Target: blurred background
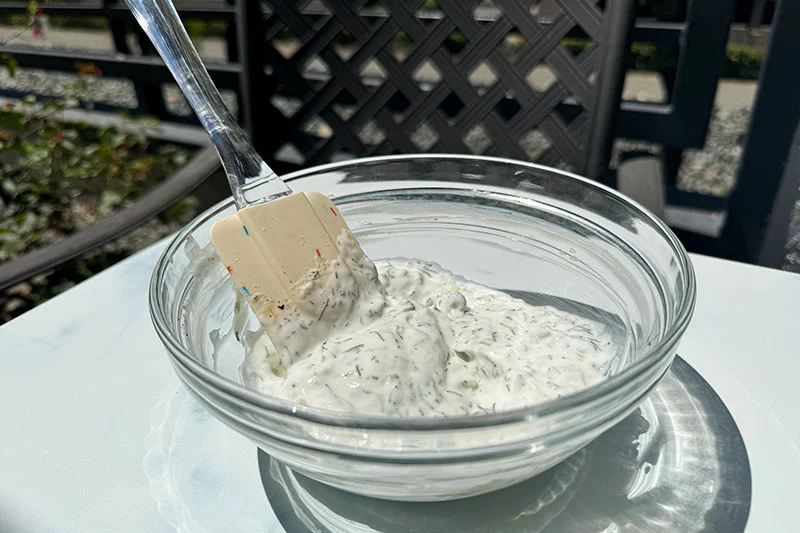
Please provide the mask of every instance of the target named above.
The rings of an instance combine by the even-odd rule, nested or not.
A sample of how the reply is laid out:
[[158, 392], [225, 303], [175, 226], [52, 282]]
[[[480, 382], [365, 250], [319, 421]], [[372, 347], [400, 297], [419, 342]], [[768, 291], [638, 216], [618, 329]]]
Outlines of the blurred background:
[[[512, 157], [575, 171], [623, 190], [665, 219], [693, 251], [800, 272], [800, 210], [797, 205], [797, 128], [800, 39], [798, 7], [786, 0], [641, 0], [351, 1], [261, 2], [246, 0], [180, 0], [175, 3], [190, 35], [232, 111], [237, 114], [264, 158], [280, 172], [353, 157], [410, 152], [455, 152]], [[230, 194], [215, 157], [184, 98], [120, 0], [18, 2], [1, 0], [0, 13], [0, 323], [5, 322], [179, 229], [201, 210]]]

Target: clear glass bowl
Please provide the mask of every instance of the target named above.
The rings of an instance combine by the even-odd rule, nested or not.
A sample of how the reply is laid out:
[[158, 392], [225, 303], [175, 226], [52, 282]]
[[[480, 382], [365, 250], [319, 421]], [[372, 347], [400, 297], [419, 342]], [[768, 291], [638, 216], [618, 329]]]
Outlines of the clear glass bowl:
[[230, 199], [203, 213], [175, 237], [157, 263], [150, 288], [150, 306], [153, 323], [181, 380], [206, 409], [273, 457], [306, 476], [349, 491], [381, 498], [420, 501], [454, 499], [492, 491], [531, 477], [560, 462], [629, 414], [668, 371], [695, 303], [695, 278], [688, 256], [674, 234], [654, 216], [614, 191], [571, 174], [530, 164], [494, 158], [425, 155], [371, 158], [313, 168], [286, 176], [295, 190], [318, 190], [332, 197], [368, 255], [373, 258], [410, 257], [434, 261], [466, 278], [511, 293], [532, 303], [553, 305], [607, 324], [613, 332], [617, 353], [606, 380], [574, 395], [513, 411], [469, 417], [404, 419], [337, 413], [298, 405], [244, 388], [240, 370], [245, 354], [244, 340], [258, 327], [254, 316], [235, 312], [236, 291], [209, 243], [209, 228], [214, 221], [235, 211]]

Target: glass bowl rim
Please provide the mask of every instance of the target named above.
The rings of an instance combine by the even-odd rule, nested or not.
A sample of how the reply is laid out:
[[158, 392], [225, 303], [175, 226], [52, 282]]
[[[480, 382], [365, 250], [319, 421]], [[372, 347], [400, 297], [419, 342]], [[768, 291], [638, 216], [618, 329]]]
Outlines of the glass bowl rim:
[[[567, 396], [511, 410], [496, 413], [447, 417], [417, 417], [407, 418], [347, 413], [305, 406], [258, 392], [216, 373], [195, 360], [173, 333], [163, 315], [158, 289], [169, 259], [192, 231], [233, 204], [232, 196], [224, 199], [197, 216], [176, 234], [158, 258], [151, 277], [148, 302], [152, 322], [158, 335], [171, 357], [193, 375], [219, 391], [253, 407], [329, 426], [348, 428], [394, 430], [466, 429], [501, 425], [558, 415], [599, 401], [608, 394], [630, 382], [670, 354], [665, 351], [683, 334], [692, 316], [696, 300], [696, 280], [693, 266], [683, 245], [666, 224], [639, 204], [607, 186], [570, 172], [529, 162], [497, 157], [455, 154], [404, 154], [354, 159], [305, 168], [285, 175], [282, 179], [288, 182], [323, 172], [367, 164], [398, 161], [439, 160], [454, 160], [513, 165], [579, 181], [582, 185], [595, 189], [632, 208], [660, 232], [662, 236], [673, 248], [684, 276], [685, 298], [677, 315], [661, 339], [645, 350], [637, 362], [599, 383]], [[414, 187], [417, 191], [426, 187]]]

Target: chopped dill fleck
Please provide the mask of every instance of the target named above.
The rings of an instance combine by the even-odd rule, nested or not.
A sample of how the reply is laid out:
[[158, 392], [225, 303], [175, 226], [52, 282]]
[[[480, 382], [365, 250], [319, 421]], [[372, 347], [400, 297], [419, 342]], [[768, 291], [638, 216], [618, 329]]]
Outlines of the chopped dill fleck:
[[343, 353], [347, 353], [358, 350], [362, 349], [364, 345], [363, 343], [351, 347], [343, 352]]
[[328, 307], [330, 300], [328, 299], [325, 304], [317, 320], [320, 321], [321, 319]]

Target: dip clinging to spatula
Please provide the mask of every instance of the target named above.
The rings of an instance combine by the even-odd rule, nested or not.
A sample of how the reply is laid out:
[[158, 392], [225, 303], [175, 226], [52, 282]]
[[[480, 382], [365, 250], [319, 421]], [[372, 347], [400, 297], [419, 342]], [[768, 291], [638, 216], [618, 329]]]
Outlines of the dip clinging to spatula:
[[[127, 0], [128, 5], [166, 63], [217, 149], [231, 188], [238, 212], [215, 223], [211, 231], [211, 239], [219, 256], [275, 345], [291, 359], [317, 343], [347, 317], [354, 303], [383, 293], [374, 268], [359, 246], [332, 201], [320, 193], [293, 192], [258, 155], [226, 107], [169, 0]], [[289, 321], [304, 326], [304, 335], [296, 335], [297, 327], [283, 327]], [[323, 297], [331, 291], [336, 292], [335, 298]]]

